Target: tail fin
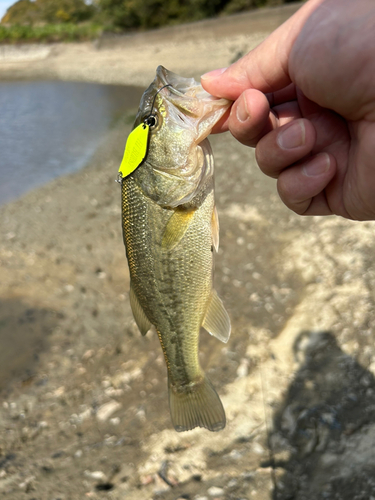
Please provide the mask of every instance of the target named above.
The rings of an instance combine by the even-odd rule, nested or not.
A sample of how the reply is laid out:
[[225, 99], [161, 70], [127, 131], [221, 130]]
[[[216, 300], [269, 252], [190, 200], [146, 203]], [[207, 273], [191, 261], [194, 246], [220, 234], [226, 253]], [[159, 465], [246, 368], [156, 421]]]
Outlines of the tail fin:
[[225, 427], [226, 419], [224, 409], [220, 399], [217, 393], [208, 378], [204, 376], [203, 380], [191, 386], [184, 386], [183, 390], [179, 391], [174, 390], [169, 380], [169, 403], [172, 421], [177, 432], [187, 431], [197, 427], [203, 427], [211, 431], [220, 431]]

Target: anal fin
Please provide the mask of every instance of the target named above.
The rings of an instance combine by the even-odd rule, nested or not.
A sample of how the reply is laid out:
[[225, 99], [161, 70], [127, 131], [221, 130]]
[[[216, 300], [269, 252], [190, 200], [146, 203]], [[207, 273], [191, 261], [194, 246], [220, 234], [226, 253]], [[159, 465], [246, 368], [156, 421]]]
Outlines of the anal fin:
[[133, 289], [131, 284], [130, 289], [130, 303], [133, 315], [136, 323], [140, 331], [143, 336], [148, 332], [151, 327], [151, 323], [146, 316]]
[[220, 431], [225, 427], [226, 423], [225, 412], [221, 401], [216, 391], [207, 377], [205, 376], [202, 380], [196, 383], [178, 388], [174, 388], [169, 379], [169, 403], [172, 421], [176, 431], [179, 432], [190, 430], [196, 427], [203, 427], [211, 431]]
[[209, 300], [207, 310], [202, 325], [209, 333], [217, 338], [222, 342], [227, 343], [229, 339], [231, 331], [231, 326], [229, 317], [227, 312], [224, 307], [223, 303], [219, 297], [214, 289], [213, 289]]

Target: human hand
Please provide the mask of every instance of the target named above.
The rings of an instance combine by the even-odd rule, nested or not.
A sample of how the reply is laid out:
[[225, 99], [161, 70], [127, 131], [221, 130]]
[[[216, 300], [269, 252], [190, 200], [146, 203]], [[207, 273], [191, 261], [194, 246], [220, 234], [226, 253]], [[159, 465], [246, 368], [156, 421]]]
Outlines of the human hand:
[[213, 95], [234, 100], [230, 113], [216, 127], [214, 132], [222, 132], [229, 129], [235, 138], [245, 145], [256, 147], [257, 162], [264, 173], [276, 178], [280, 197], [289, 208], [302, 215], [325, 215], [336, 214], [350, 219], [375, 220], [375, 6], [373, 0], [310, 0], [256, 48], [225, 70], [217, 70], [202, 76], [202, 86]]

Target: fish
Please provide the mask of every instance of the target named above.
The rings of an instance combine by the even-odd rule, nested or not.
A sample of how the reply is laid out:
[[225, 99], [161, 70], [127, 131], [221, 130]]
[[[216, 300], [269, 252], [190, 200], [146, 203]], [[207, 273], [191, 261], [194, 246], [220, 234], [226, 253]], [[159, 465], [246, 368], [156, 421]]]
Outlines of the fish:
[[225, 410], [216, 391], [200, 365], [198, 356], [199, 338], [201, 327], [224, 343], [230, 338], [231, 326], [229, 316], [213, 286], [214, 253], [219, 246], [219, 225], [214, 196], [214, 164], [212, 151], [207, 136], [231, 105], [231, 101], [210, 96], [194, 78], [181, 77], [159, 65], [154, 80], [143, 94], [133, 128], [149, 129], [147, 148], [143, 161], [131, 174], [121, 178], [122, 222], [123, 236], [130, 273], [130, 302], [135, 322], [143, 336], [154, 326], [160, 341], [168, 372], [168, 396], [171, 419], [176, 431], [181, 432], [201, 427], [218, 432], [226, 426]]

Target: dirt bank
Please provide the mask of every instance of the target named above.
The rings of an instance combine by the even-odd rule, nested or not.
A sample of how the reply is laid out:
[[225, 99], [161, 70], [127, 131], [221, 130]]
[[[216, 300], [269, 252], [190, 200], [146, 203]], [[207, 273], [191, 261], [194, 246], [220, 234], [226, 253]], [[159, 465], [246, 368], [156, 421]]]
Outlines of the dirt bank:
[[[200, 429], [180, 435], [171, 429], [167, 399], [166, 370], [156, 335], [151, 332], [142, 339], [131, 316], [128, 295], [129, 278], [121, 239], [119, 187], [114, 181], [129, 127], [125, 120], [112, 130], [85, 170], [57, 180], [0, 209], [0, 388], [0, 496], [11, 500], [154, 499], [306, 500], [370, 500], [375, 493], [375, 370], [374, 265], [373, 256], [374, 222], [356, 223], [333, 217], [302, 218], [289, 212], [278, 199], [273, 181], [259, 173], [252, 151], [235, 142], [229, 135], [211, 138], [216, 161], [217, 204], [220, 220], [220, 249], [216, 259], [215, 286], [226, 305], [232, 321], [232, 337], [226, 346], [203, 332], [201, 338], [201, 362], [222, 397], [228, 420], [227, 429], [215, 435]], [[199, 68], [196, 60], [178, 58], [177, 68], [154, 53], [147, 70], [134, 71], [129, 64], [127, 78], [146, 85], [157, 64], [161, 63], [178, 72], [201, 71], [228, 64], [235, 53], [229, 47], [218, 64], [211, 59]], [[157, 33], [136, 37], [140, 61], [151, 47], [146, 42], [141, 50], [141, 37], [158, 37]], [[83, 80], [87, 70], [72, 61], [72, 73]], [[106, 71], [90, 60], [90, 64], [105, 78]], [[107, 65], [108, 81], [118, 73]], [[74, 47], [84, 57], [88, 46]], [[96, 52], [119, 50], [106, 46]], [[15, 63], [19, 75], [28, 73]], [[46, 66], [49, 58], [33, 63]], [[68, 78], [68, 70], [61, 70], [61, 77]]]

